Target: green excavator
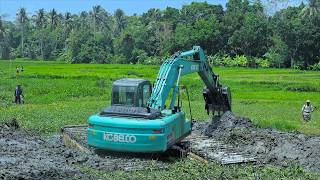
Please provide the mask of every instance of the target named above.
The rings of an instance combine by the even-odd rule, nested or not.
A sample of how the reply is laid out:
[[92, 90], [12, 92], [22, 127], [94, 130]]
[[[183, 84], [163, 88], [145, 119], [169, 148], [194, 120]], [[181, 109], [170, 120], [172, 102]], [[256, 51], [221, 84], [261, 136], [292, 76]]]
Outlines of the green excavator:
[[[231, 111], [231, 97], [230, 88], [222, 86], [219, 82], [219, 76], [213, 72], [202, 48], [194, 45], [193, 49], [185, 52], [178, 52], [173, 55], [162, 64], [153, 88], [149, 80], [128, 78], [118, 80], [113, 83], [111, 106], [92, 116], [88, 120], [87, 137], [89, 146], [112, 151], [129, 152], [141, 152], [145, 153], [164, 152], [173, 145], [178, 143], [190, 134], [192, 130], [192, 120], [185, 117], [185, 112], [182, 111], [181, 104], [179, 98], [179, 84], [182, 76], [192, 73], [198, 73], [206, 87], [203, 90], [204, 106], [208, 114], [221, 113], [227, 111]], [[165, 104], [170, 95], [172, 96], [170, 104], [167, 109]]]

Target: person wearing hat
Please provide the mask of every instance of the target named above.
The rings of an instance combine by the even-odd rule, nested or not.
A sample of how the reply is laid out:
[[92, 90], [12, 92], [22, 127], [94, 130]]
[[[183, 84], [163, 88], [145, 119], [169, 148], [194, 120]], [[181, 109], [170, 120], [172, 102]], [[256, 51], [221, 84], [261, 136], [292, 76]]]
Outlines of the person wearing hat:
[[24, 103], [23, 98], [23, 91], [21, 85], [17, 85], [17, 86], [14, 93], [15, 99], [15, 103], [18, 104]]
[[311, 104], [311, 102], [312, 101], [308, 100], [307, 99], [306, 104], [303, 105], [302, 110], [302, 116], [304, 121], [310, 121], [311, 119], [311, 112], [315, 111], [314, 110], [314, 108]]

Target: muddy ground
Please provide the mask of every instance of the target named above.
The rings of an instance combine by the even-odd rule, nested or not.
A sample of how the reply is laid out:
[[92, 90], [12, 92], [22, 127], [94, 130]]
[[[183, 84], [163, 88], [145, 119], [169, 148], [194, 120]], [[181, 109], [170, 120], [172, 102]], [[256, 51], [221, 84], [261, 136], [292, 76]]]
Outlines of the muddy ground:
[[69, 179], [74, 178], [79, 179], [94, 179], [96, 178], [81, 171], [85, 167], [107, 171], [122, 170], [126, 171], [135, 170], [141, 170], [147, 168], [165, 168], [173, 161], [157, 154], [153, 155], [147, 155], [143, 154], [139, 155], [135, 154], [111, 153], [107, 153], [100, 151], [92, 150], [92, 153], [84, 153], [68, 147], [64, 145], [60, 134], [54, 135], [48, 138], [42, 137], [37, 134], [21, 129], [15, 120], [0, 124], [0, 179]]
[[193, 135], [189, 137], [191, 143], [190, 147], [192, 151], [200, 155], [209, 159], [215, 160], [223, 164], [247, 162], [253, 162], [259, 165], [272, 165], [284, 167], [295, 165], [298, 165], [307, 171], [311, 172], [320, 173], [320, 137], [311, 137], [298, 133], [290, 133], [282, 132], [269, 128], [263, 129], [254, 127], [249, 119], [236, 116], [230, 112], [226, 112], [220, 119], [218, 118], [209, 123], [196, 123], [194, 127]]
[[[165, 168], [177, 159], [156, 154], [150, 155], [143, 155], [116, 153], [107, 153], [90, 149], [90, 153], [83, 153], [67, 147], [63, 144], [61, 135], [59, 134], [44, 138], [37, 134], [21, 129], [15, 121], [7, 121], [9, 122], [0, 124], [0, 179], [15, 179], [22, 178], [26, 179], [73, 178], [93, 179], [94, 177], [83, 172], [81, 167], [89, 167], [94, 169], [107, 171], [122, 170], [128, 171], [149, 168]], [[193, 132], [191, 136], [187, 138], [187, 145], [190, 151], [207, 159], [226, 164], [252, 162], [258, 165], [272, 165], [284, 167], [294, 164], [301, 166], [307, 171], [320, 173], [320, 137], [309, 137], [302, 134], [281, 132], [271, 129], [260, 129], [253, 126], [249, 119], [234, 116], [232, 113], [227, 112], [221, 118], [216, 118], [211, 122], [198, 122], [194, 124]], [[86, 138], [79, 138], [83, 140], [82, 144], [84, 144]], [[85, 137], [85, 133], [81, 135]]]

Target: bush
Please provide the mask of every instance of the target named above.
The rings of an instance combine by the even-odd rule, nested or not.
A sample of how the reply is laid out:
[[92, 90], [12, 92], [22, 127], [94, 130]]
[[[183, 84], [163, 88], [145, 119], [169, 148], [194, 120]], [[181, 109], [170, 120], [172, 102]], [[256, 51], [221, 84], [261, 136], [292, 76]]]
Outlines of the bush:
[[146, 58], [147, 60], [147, 54], [144, 50], [135, 48], [132, 52], [132, 61], [130, 62], [135, 63], [141, 64]]
[[233, 64], [236, 66], [241, 67], [246, 67], [248, 64], [248, 58], [247, 60], [246, 56], [242, 55], [241, 56], [237, 55], [233, 60]]
[[147, 57], [143, 62], [143, 64], [150, 65], [158, 65], [162, 63], [164, 61], [162, 60], [158, 57], [151, 56], [153, 57]]
[[57, 60], [60, 61], [64, 61], [70, 63], [72, 62], [72, 53], [69, 49], [67, 50], [66, 50], [61, 53], [60, 54]]
[[265, 68], [269, 68], [270, 67], [270, 63], [267, 59], [257, 58], [256, 57], [255, 61], [258, 66], [258, 67]]
[[315, 71], [320, 71], [320, 62], [318, 63], [317, 63], [311, 66], [311, 69]]
[[222, 63], [223, 58], [219, 55], [215, 54], [214, 56], [210, 56], [206, 57], [208, 58], [208, 63], [209, 61], [210, 65], [215, 66], [222, 66], [223, 65], [223, 61]]
[[225, 66], [230, 67], [235, 66], [235, 65], [233, 60], [230, 56], [226, 55], [222, 58], [222, 65]]
[[112, 64], [123, 64], [127, 63], [127, 59], [122, 55], [113, 55], [109, 54], [107, 57], [109, 63]]

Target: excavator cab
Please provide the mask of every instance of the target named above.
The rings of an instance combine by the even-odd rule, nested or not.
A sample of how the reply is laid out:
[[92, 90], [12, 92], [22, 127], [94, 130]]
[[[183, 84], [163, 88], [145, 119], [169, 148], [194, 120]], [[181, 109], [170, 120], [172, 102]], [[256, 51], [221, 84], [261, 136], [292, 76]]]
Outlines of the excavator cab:
[[112, 90], [112, 98], [111, 105], [114, 106], [139, 107], [145, 107], [147, 106], [147, 102], [151, 94], [152, 88], [150, 81], [142, 79], [134, 78], [125, 78], [117, 80], [113, 83]]

